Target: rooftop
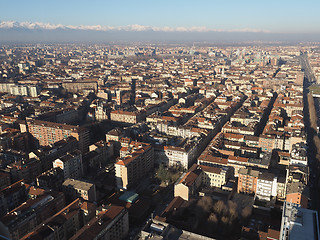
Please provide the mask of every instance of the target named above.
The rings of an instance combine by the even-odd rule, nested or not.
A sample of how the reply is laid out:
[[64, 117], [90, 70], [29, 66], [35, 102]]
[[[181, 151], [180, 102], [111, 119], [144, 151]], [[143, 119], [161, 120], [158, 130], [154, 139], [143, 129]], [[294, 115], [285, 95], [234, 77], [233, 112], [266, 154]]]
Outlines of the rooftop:
[[280, 238], [283, 239], [297, 240], [304, 239], [320, 239], [319, 230], [318, 215], [316, 211], [308, 209], [302, 208], [297, 204], [286, 202], [284, 204], [282, 218], [281, 231]]
[[94, 185], [94, 184], [78, 180], [68, 178], [64, 181], [63, 186], [72, 186], [76, 189], [80, 189], [85, 191], [89, 191]]

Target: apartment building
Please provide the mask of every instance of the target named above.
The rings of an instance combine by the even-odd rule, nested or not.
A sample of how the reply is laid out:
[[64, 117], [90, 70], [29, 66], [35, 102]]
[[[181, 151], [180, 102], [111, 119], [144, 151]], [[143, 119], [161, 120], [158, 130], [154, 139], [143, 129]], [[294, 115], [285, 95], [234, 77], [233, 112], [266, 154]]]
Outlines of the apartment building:
[[62, 186], [62, 190], [65, 194], [65, 195], [71, 199], [81, 198], [84, 200], [91, 201], [89, 202], [94, 202], [97, 200], [97, 196], [95, 184], [94, 184], [87, 182], [69, 178], [63, 182]]
[[29, 199], [25, 202], [16, 208], [11, 211], [1, 218], [0, 230], [9, 232], [11, 239], [16, 240], [21, 238], [28, 233], [33, 230], [41, 223], [54, 214], [62, 209], [65, 205], [65, 201], [64, 194], [59, 192], [50, 191], [52, 192], [41, 195], [34, 199]]
[[277, 178], [274, 174], [266, 172], [261, 172], [259, 175], [257, 182], [257, 187], [256, 194], [259, 199], [270, 201], [271, 196], [272, 197], [276, 197], [277, 195]]
[[256, 192], [257, 188], [257, 183], [259, 175], [259, 171], [253, 170], [250, 168], [242, 168], [239, 170], [238, 185], [238, 193], [242, 192], [243, 193], [249, 194], [253, 194]]
[[39, 95], [40, 91], [40, 87], [35, 85], [20, 85], [13, 83], [0, 83], [0, 92], [6, 92], [16, 96], [25, 96], [36, 97]]
[[6, 172], [0, 172], [0, 190], [10, 185], [11, 183], [10, 174]]
[[25, 182], [30, 183], [34, 181], [39, 174], [41, 174], [41, 162], [35, 159], [25, 159], [27, 160], [23, 160], [17, 161], [8, 165], [7, 166], [5, 170], [6, 171], [10, 173], [11, 180], [14, 182], [18, 181], [23, 179]]
[[125, 239], [129, 231], [129, 219], [127, 210], [124, 207], [111, 205], [107, 210], [101, 212], [94, 218], [90, 221], [75, 234], [70, 240], [91, 239], [93, 240], [104, 239], [114, 240]]
[[21, 181], [16, 182], [5, 188], [0, 191], [0, 216], [4, 215], [9, 211], [17, 207], [27, 199], [27, 193], [25, 185], [22, 179]]
[[53, 164], [52, 164], [54, 160], [64, 155], [68, 152], [71, 152], [77, 149], [78, 149], [78, 142], [74, 137], [70, 136], [57, 142], [50, 146], [43, 146], [40, 148], [30, 153], [29, 154], [29, 158], [34, 158], [41, 162], [42, 172], [50, 170], [52, 168]]
[[196, 195], [199, 188], [202, 182], [202, 176], [203, 172], [200, 166], [196, 164], [194, 164], [188, 171], [188, 172], [182, 174], [182, 175], [175, 184], [174, 187], [174, 197], [180, 197], [188, 202], [191, 197]]
[[290, 165], [295, 165], [306, 166], [308, 165], [307, 154], [307, 150], [306, 145], [302, 142], [300, 142], [292, 145], [292, 149], [290, 153]]
[[80, 151], [79, 150], [75, 150], [73, 151], [68, 153], [61, 157], [57, 159], [53, 162], [53, 168], [54, 168], [58, 167], [62, 169], [64, 173], [64, 179], [71, 178], [76, 178], [74, 179], [80, 178], [83, 174], [83, 170], [82, 155]]
[[261, 150], [267, 152], [272, 152], [273, 149], [275, 149], [275, 136], [272, 136], [260, 135], [259, 140], [259, 147], [261, 147]]
[[222, 186], [226, 184], [230, 176], [230, 172], [228, 167], [213, 167], [200, 165], [201, 168], [203, 172], [202, 177], [202, 183], [206, 186], [212, 187], [216, 187], [221, 188]]
[[121, 122], [135, 124], [140, 121], [145, 119], [145, 111], [133, 112], [124, 111], [120, 110], [115, 110], [110, 112], [110, 118], [112, 121]]
[[319, 228], [318, 211], [303, 208], [298, 204], [293, 203], [286, 201], [288, 202], [284, 202], [282, 214], [282, 218], [280, 230], [280, 240], [295, 239], [320, 239]]
[[184, 143], [179, 145], [180, 146], [164, 146], [164, 150], [165, 156], [166, 158], [164, 162], [170, 166], [180, 166], [186, 170], [192, 166], [196, 159], [200, 154], [202, 149], [203, 149], [205, 144], [204, 143], [206, 139], [206, 136], [196, 137], [197, 136], [194, 137], [185, 139]]
[[120, 157], [116, 163], [115, 162], [115, 167], [117, 186], [120, 189], [127, 189], [136, 183], [140, 179], [147, 174], [153, 169], [154, 165], [154, 151], [150, 144], [134, 142], [131, 143], [132, 149], [128, 153], [126, 157]]
[[53, 189], [57, 191], [61, 190], [62, 185], [64, 181], [64, 170], [61, 168], [60, 167], [56, 167], [44, 172], [36, 178], [36, 183], [39, 187], [47, 189]]
[[289, 202], [298, 204], [303, 208], [308, 208], [309, 197], [310, 195], [309, 187], [300, 182], [293, 182], [287, 184], [286, 193], [286, 201]]
[[88, 152], [89, 140], [89, 131], [86, 129], [81, 127], [70, 125], [45, 121], [37, 120], [27, 119], [25, 123], [20, 123], [20, 128], [21, 132], [28, 132], [35, 138], [39, 141], [39, 146], [48, 146], [56, 142], [66, 138], [72, 135], [78, 142], [78, 146], [82, 153]]
[[83, 215], [81, 207], [82, 204], [79, 199], [77, 199], [65, 207], [41, 224], [39, 225], [31, 232], [22, 237], [21, 240], [27, 240], [48, 239], [58, 240], [61, 239], [69, 239], [80, 230], [83, 225]]

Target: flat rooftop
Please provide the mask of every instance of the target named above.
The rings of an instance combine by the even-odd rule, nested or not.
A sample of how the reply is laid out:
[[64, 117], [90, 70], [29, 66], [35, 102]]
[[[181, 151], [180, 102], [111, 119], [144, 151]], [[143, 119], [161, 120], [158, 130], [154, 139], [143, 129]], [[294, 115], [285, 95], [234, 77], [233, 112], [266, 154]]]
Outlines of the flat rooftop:
[[300, 205], [292, 203], [286, 202], [284, 204], [282, 219], [280, 239], [299, 240], [304, 239], [312, 239], [317, 240], [320, 238], [319, 233], [318, 215], [316, 211], [300, 207]]

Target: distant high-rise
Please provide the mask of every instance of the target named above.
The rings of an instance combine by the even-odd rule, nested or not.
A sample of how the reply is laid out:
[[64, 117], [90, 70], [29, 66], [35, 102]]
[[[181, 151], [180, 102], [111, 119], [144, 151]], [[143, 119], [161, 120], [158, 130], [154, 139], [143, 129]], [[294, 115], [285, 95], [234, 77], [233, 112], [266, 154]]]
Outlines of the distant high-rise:
[[131, 80], [131, 90], [130, 101], [130, 105], [134, 105], [135, 104], [136, 90], [136, 80], [137, 79], [133, 78]]

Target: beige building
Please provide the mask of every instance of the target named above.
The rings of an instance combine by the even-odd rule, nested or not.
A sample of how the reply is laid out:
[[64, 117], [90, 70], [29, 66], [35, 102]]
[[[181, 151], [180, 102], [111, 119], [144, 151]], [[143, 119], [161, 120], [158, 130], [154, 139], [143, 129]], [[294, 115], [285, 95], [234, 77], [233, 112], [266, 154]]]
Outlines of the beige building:
[[200, 186], [212, 187], [216, 187], [220, 188], [227, 183], [229, 178], [230, 172], [228, 167], [214, 167], [194, 164], [188, 171], [187, 173], [184, 173], [176, 183], [174, 187], [174, 197], [180, 197], [187, 201], [193, 196], [198, 195], [198, 190]]
[[119, 110], [115, 110], [110, 113], [110, 119], [113, 121], [119, 122], [130, 123], [134, 124], [140, 121], [145, 119], [145, 112], [143, 111], [135, 112], [131, 112]]
[[202, 178], [202, 182], [205, 186], [216, 187], [220, 188], [227, 183], [227, 182], [229, 178], [229, 172], [230, 172], [228, 167], [222, 167], [224, 168], [216, 167], [212, 167], [200, 165], [200, 166], [203, 171]]
[[80, 92], [86, 89], [90, 89], [95, 91], [96, 93], [98, 86], [98, 85], [96, 81], [84, 81], [80, 82], [63, 82], [61, 86], [70, 92], [74, 92], [75, 93]]
[[115, 128], [111, 130], [106, 134], [106, 142], [111, 141], [119, 142], [122, 137], [124, 136], [123, 133], [122, 129], [118, 128]]
[[120, 189], [127, 189], [131, 186], [137, 183], [137, 181], [147, 174], [153, 169], [154, 165], [154, 150], [150, 145], [145, 143], [131, 142], [130, 145], [131, 148], [129, 152], [129, 148], [126, 157], [122, 157], [115, 163], [115, 167], [117, 186]]
[[197, 191], [200, 186], [202, 182], [202, 176], [203, 172], [200, 166], [196, 164], [195, 164], [187, 171], [189, 172], [184, 173], [176, 183], [174, 186], [174, 197], [180, 197], [185, 200], [188, 201], [191, 197], [196, 195]]

